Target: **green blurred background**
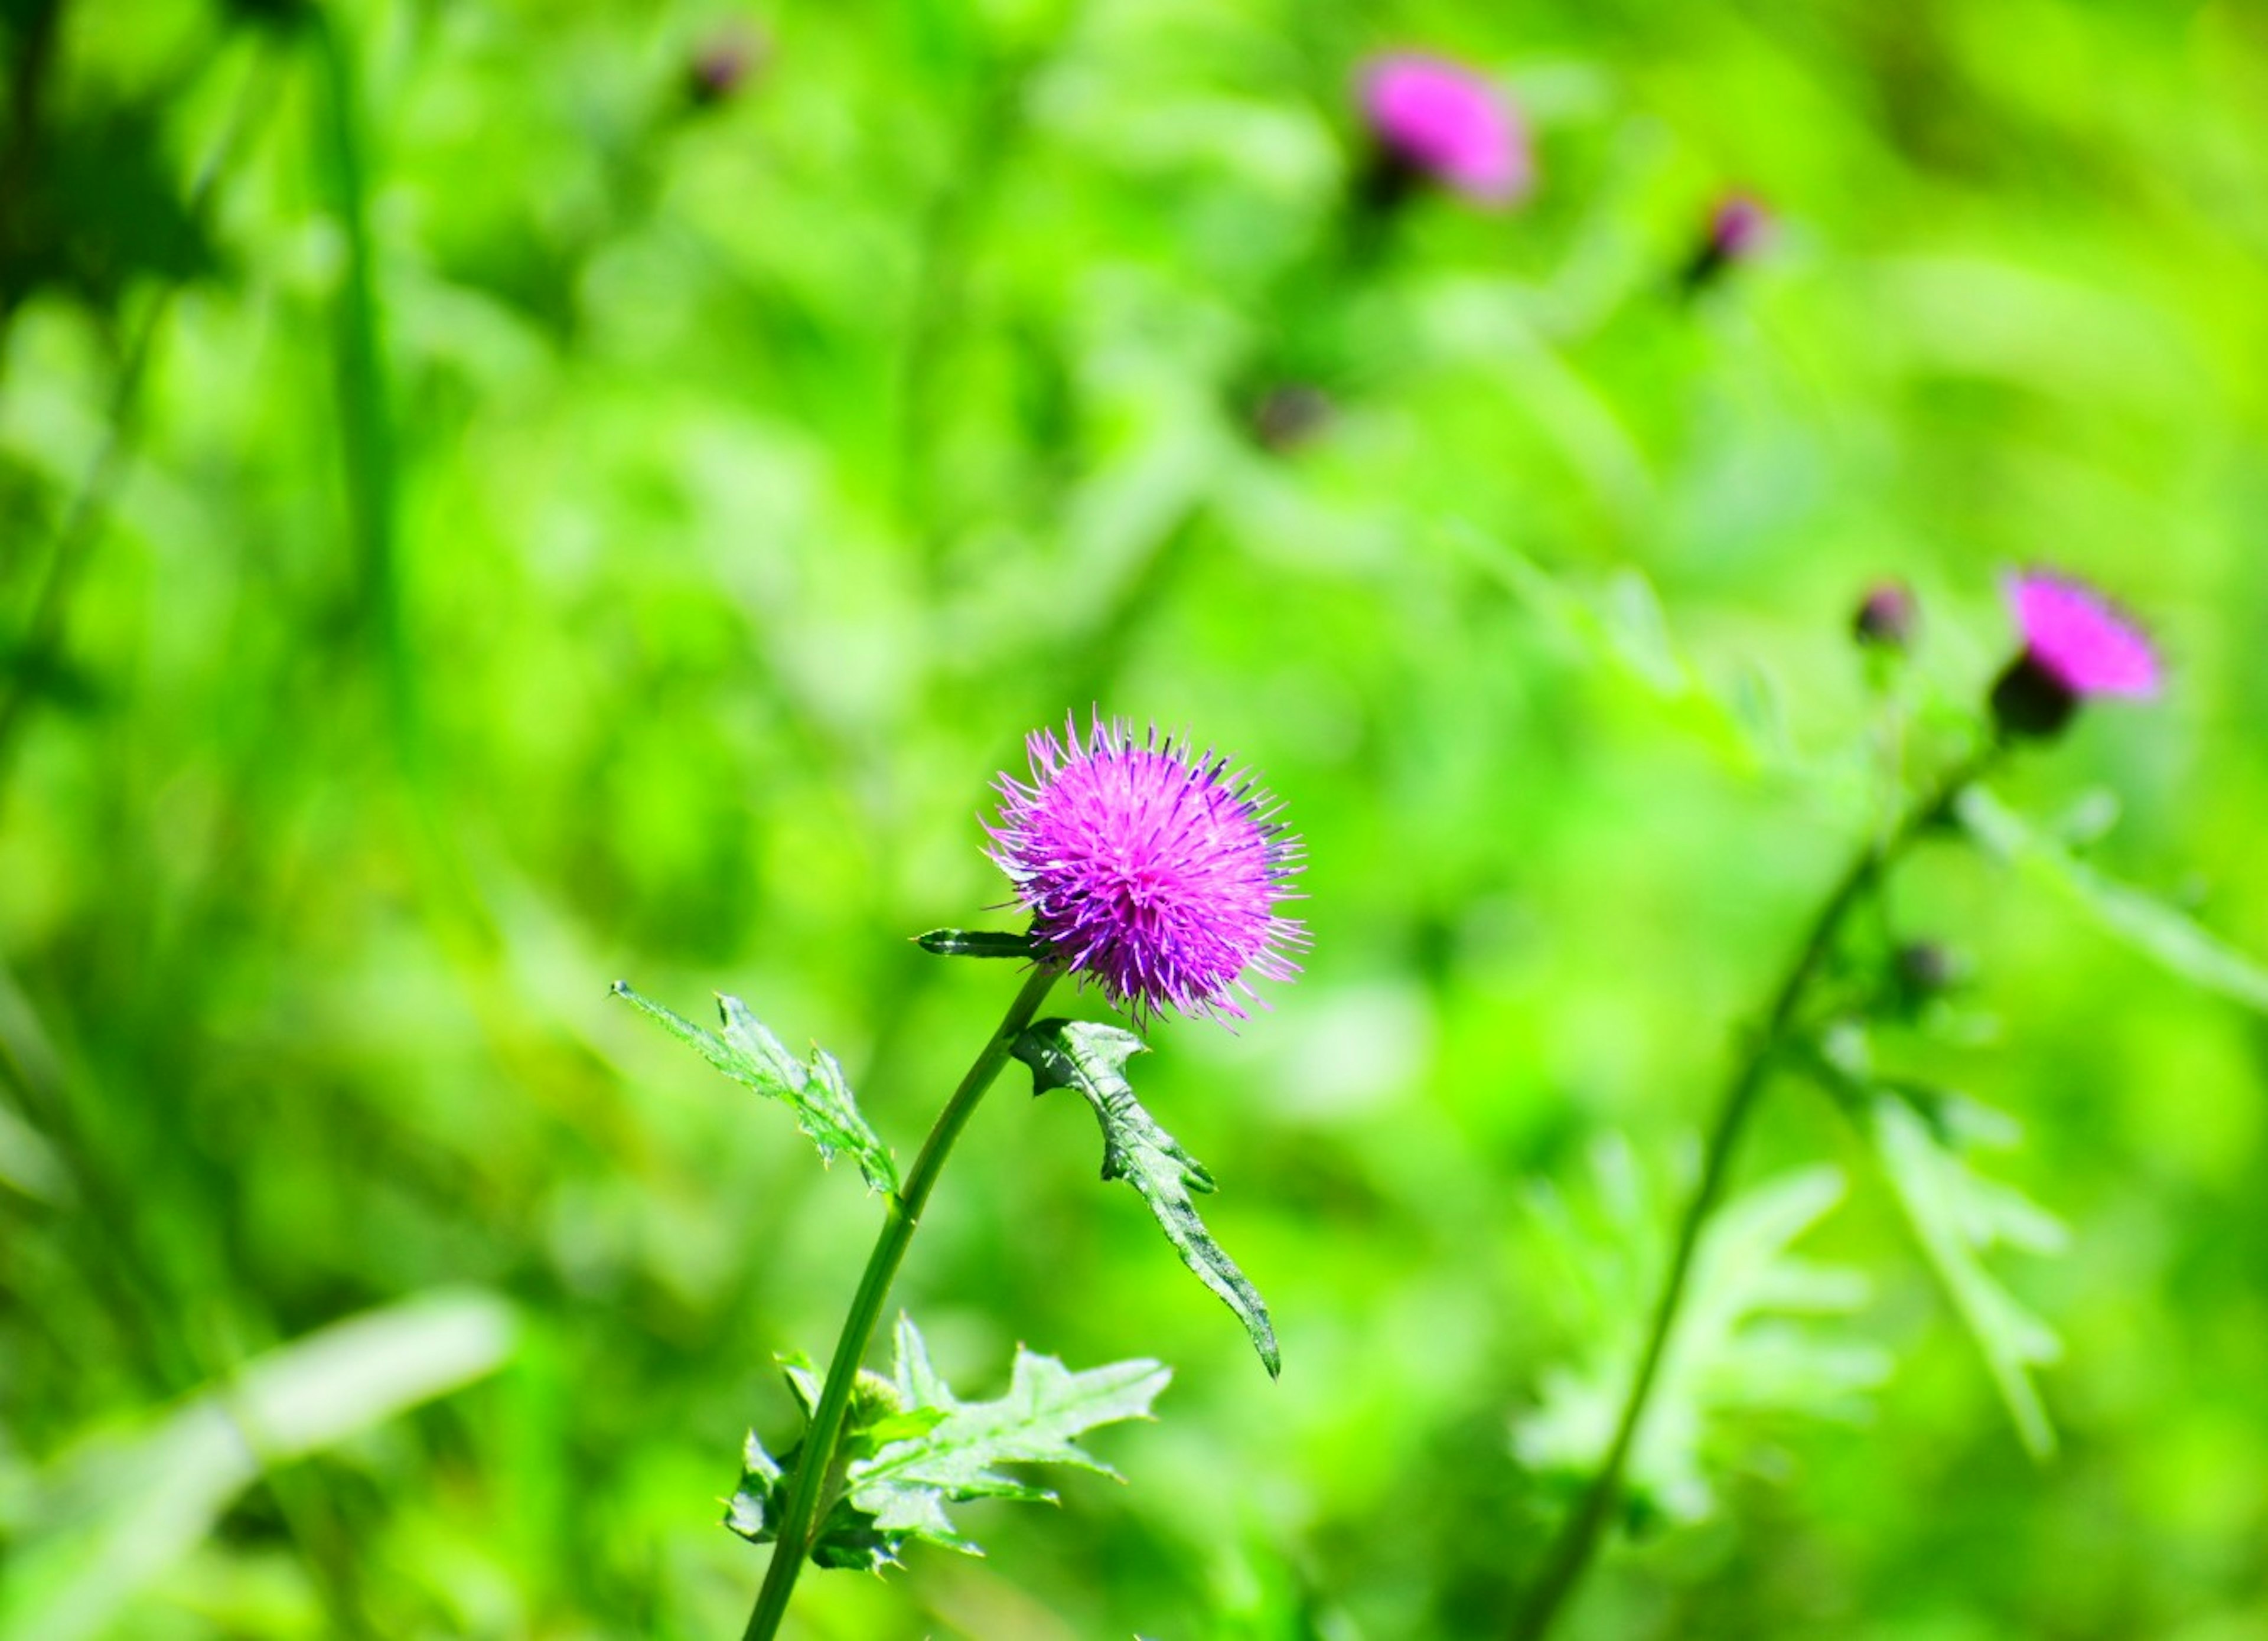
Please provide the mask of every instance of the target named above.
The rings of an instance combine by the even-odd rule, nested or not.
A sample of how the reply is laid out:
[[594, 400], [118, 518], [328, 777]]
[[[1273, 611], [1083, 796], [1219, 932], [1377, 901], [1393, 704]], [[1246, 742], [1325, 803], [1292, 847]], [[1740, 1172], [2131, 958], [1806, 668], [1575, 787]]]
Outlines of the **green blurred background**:
[[[1003, 1085], [964, 1142], [898, 1289], [964, 1394], [993, 1394], [1019, 1339], [1079, 1365], [1152, 1354], [1175, 1368], [1160, 1420], [1093, 1439], [1130, 1484], [1070, 1476], [1062, 1509], [968, 1508], [984, 1561], [924, 1550], [891, 1578], [811, 1575], [790, 1628], [808, 1637], [1404, 1637], [1497, 1634], [1565, 1492], [1512, 1446], [1553, 1371], [1631, 1348], [1712, 1087], [1813, 903], [1884, 802], [1885, 714], [1914, 718], [1919, 762], [2007, 651], [1996, 577], [2036, 561], [2092, 575], [2146, 615], [2172, 659], [2164, 703], [2097, 714], [2001, 784], [2012, 804], [2102, 829], [2094, 857], [2268, 951], [2268, 15], [2246, 4], [1300, 5], [1287, 0], [1014, 0], [828, 8], [10, 0], [0, 239], [0, 1624], [23, 1637], [712, 1637], [737, 1633], [765, 1556], [716, 1525], [746, 1427], [793, 1438], [774, 1355], [831, 1341], [876, 1221], [856, 1177], [605, 995], [617, 975], [691, 1015], [717, 988], [839, 1056], [902, 1159], [1007, 998], [1002, 968], [924, 958], [910, 932], [1006, 917], [976, 821], [1027, 731], [1094, 704], [1210, 740], [1263, 772], [1308, 843], [1312, 964], [1248, 1027], [1168, 1023], [1138, 1070], [1145, 1100], [1221, 1180], [1209, 1218], [1276, 1307], [1286, 1369], [1276, 1386], [1098, 1159], [1087, 1115]], [[1713, 1508], [1613, 1548], [1570, 1615], [1569, 1636], [2228, 1637], [2268, 1635], [2268, 1244], [2259, 1018], [2187, 990], [2001, 867], [1941, 849], [1902, 886], [1899, 914], [1974, 965], [1955, 1030], [1900, 1049], [2026, 1125], [1996, 1167], [2071, 1227], [2063, 1254], [1993, 1262], [2066, 1346], [2043, 1381], [2064, 1451], [2035, 1466], [1843, 1123], [1799, 1083], [1775, 1090], [1742, 1180], [1826, 1159], [1850, 1188], [1803, 1249], [1873, 1279], [1836, 1336], [1896, 1366], [1838, 1419], [1736, 1409], [1707, 1432]], [[1363, 56], [1418, 45], [1491, 72], [1533, 123], [1540, 185], [1510, 213], [1420, 197], [1364, 259], [1341, 258]], [[1896, 707], [1870, 696], [1847, 621], [1879, 576], [1918, 590], [1925, 637]], [[1713, 201], [1738, 186], [1779, 219], [1770, 251], [1688, 300], [1676, 287]], [[1331, 414], [1300, 440], [1252, 436], [1255, 401], [1288, 380], [1322, 384]]]

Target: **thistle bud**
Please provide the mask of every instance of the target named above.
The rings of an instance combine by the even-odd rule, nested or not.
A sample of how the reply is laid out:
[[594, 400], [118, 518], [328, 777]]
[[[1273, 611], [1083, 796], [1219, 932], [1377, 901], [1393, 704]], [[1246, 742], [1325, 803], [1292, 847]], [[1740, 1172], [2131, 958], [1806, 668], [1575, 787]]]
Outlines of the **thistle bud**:
[[1852, 618], [1853, 637], [1861, 646], [1904, 653], [1912, 647], [1918, 618], [1918, 606], [1911, 589], [1902, 581], [1890, 580], [1875, 584], [1864, 596]]

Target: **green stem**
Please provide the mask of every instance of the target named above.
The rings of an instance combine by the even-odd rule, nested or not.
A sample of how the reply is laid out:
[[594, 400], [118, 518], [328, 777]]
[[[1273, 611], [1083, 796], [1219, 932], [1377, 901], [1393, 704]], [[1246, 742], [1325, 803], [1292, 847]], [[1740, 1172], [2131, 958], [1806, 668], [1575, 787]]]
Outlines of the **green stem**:
[[1956, 797], [2000, 755], [2002, 745], [1994, 740], [1958, 766], [1932, 793], [1914, 805], [1890, 833], [1863, 846], [1821, 908], [1774, 994], [1762, 1029], [1728, 1081], [1708, 1138], [1702, 1174], [1679, 1228], [1669, 1271], [1610, 1445], [1585, 1494], [1555, 1540], [1539, 1577], [1512, 1631], [1516, 1641], [1542, 1641], [1587, 1569], [1621, 1493], [1623, 1477], [1670, 1344], [1703, 1233], [1724, 1192], [1737, 1145], [1776, 1059], [1798, 1020], [1807, 992], [1825, 963], [1847, 916], [1875, 883], [1918, 839], [1947, 816]]
[[858, 1368], [920, 1217], [954, 1144], [1063, 970], [1044, 961], [1035, 968], [940, 1114], [901, 1191], [889, 1198], [882, 1230], [865, 1270], [836, 1345], [820, 1400], [813, 1412], [783, 1514], [772, 1559], [742, 1641], [772, 1641], [784, 1615], [791, 1594], [816, 1538], [821, 1496], [834, 1464]]

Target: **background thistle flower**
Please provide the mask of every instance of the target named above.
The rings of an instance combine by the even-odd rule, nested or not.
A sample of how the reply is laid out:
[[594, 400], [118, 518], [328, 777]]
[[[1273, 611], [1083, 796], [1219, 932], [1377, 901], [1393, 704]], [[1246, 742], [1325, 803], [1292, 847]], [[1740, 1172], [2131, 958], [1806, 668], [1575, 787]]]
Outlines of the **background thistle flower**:
[[2149, 698], [2161, 686], [2161, 663], [2144, 633], [2104, 596], [2075, 579], [2033, 571], [2011, 578], [2007, 592], [2024, 646], [1994, 686], [1991, 702], [1995, 719], [2007, 734], [2036, 737], [2054, 735], [2066, 725], [2082, 700], [2092, 695]]
[[1301, 925], [1274, 915], [1299, 865], [1299, 843], [1277, 822], [1275, 801], [1210, 751], [1197, 757], [1170, 737], [1137, 740], [1130, 725], [1096, 716], [1082, 745], [1075, 723], [1067, 719], [1063, 740], [1045, 730], [1027, 737], [1031, 779], [1000, 776], [1002, 806], [990, 852], [1033, 915], [1034, 944], [1142, 1019], [1166, 1010], [1245, 1018], [1239, 997], [1257, 1001], [1246, 975], [1288, 981], [1298, 970], [1286, 953], [1307, 944]]
[[1374, 59], [1364, 70], [1361, 92], [1364, 115], [1383, 158], [1404, 176], [1424, 175], [1484, 205], [1506, 205], [1524, 197], [1532, 180], [1533, 165], [1526, 132], [1507, 101], [1487, 79], [1460, 64], [1421, 55], [1395, 55]]

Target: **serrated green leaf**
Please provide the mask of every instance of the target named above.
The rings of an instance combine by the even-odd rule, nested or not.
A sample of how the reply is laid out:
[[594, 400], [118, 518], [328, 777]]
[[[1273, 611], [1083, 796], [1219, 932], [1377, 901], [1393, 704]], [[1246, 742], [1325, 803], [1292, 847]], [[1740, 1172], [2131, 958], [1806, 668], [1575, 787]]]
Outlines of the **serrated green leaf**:
[[2055, 1451], [2055, 1435], [2032, 1377], [2033, 1370], [2058, 1358], [2060, 1343], [2050, 1328], [2021, 1306], [1986, 1271], [1980, 1255], [2000, 1244], [2041, 1253], [2056, 1251], [2064, 1241], [2061, 1225], [2012, 1188], [1976, 1174], [1909, 1100], [1896, 1093], [1875, 1091], [1867, 1102], [1863, 1127], [1929, 1263], [1981, 1352], [2023, 1444], [2036, 1459], [2044, 1460]]
[[872, 1457], [850, 1466], [847, 1500], [886, 1533], [924, 1538], [966, 1550], [975, 1549], [951, 1527], [943, 1506], [987, 1497], [1052, 1501], [1054, 1493], [997, 1468], [1003, 1464], [1062, 1464], [1115, 1476], [1116, 1472], [1076, 1445], [1074, 1439], [1100, 1425], [1151, 1417], [1152, 1404], [1171, 1379], [1168, 1368], [1143, 1358], [1073, 1373], [1057, 1358], [1017, 1348], [1006, 1394], [990, 1402], [961, 1402], [936, 1372], [918, 1330], [902, 1314], [896, 1328], [896, 1389], [908, 1408], [941, 1413], [933, 1428], [911, 1439], [886, 1445]]
[[1271, 1378], [1280, 1372], [1280, 1355], [1269, 1313], [1260, 1293], [1205, 1228], [1191, 1196], [1216, 1188], [1208, 1171], [1141, 1107], [1124, 1073], [1125, 1062], [1145, 1047], [1134, 1034], [1112, 1026], [1055, 1019], [1037, 1022], [1020, 1035], [1012, 1052], [1032, 1070], [1035, 1096], [1064, 1086], [1086, 1098], [1101, 1122], [1105, 1145], [1102, 1178], [1125, 1180], [1144, 1198], [1185, 1265], [1237, 1314]]
[[827, 1164], [841, 1152], [850, 1154], [870, 1188], [895, 1193], [900, 1185], [894, 1159], [863, 1118], [835, 1056], [814, 1048], [807, 1063], [796, 1060], [735, 997], [718, 995], [723, 1035], [697, 1026], [617, 981], [611, 990], [731, 1078], [790, 1107], [800, 1130], [814, 1142]]
[[[1824, 1165], [1780, 1176], [1725, 1204], [1705, 1233], [1694, 1263], [1685, 1301], [1630, 1459], [1628, 1482], [1640, 1513], [1684, 1522], [1705, 1517], [1715, 1505], [1709, 1453], [1714, 1428], [1730, 1415], [1797, 1413], [1830, 1419], [1861, 1417], [1867, 1394], [1889, 1377], [1889, 1358], [1875, 1345], [1823, 1328], [1819, 1321], [1859, 1310], [1869, 1291], [1862, 1273], [1803, 1259], [1790, 1249], [1842, 1199], [1842, 1173]], [[1659, 1240], [1659, 1225], [1626, 1149], [1615, 1144], [1594, 1154], [1590, 1212], [1543, 1188], [1536, 1203], [1544, 1228], [1574, 1270], [1602, 1343], [1584, 1368], [1548, 1373], [1538, 1407], [1513, 1422], [1513, 1450], [1530, 1470], [1573, 1481], [1588, 1476], [1610, 1442], [1635, 1365], [1648, 1314], [1631, 1298], [1660, 1278], [1645, 1247]]]
[[[1063, 1464], [1115, 1476], [1115, 1472], [1076, 1444], [1076, 1438], [1104, 1424], [1151, 1417], [1152, 1403], [1170, 1380], [1170, 1371], [1152, 1360], [1134, 1360], [1073, 1373], [1057, 1359], [1018, 1348], [1006, 1394], [993, 1402], [963, 1402], [936, 1372], [917, 1328], [902, 1315], [895, 1329], [896, 1363], [891, 1378], [863, 1373], [845, 1426], [842, 1483], [812, 1549], [813, 1559], [824, 1567], [875, 1570], [898, 1563], [906, 1542], [920, 1538], [968, 1553], [982, 1553], [954, 1527], [946, 1506], [986, 1498], [1052, 1501], [1053, 1492], [1000, 1469], [1001, 1465]], [[740, 1487], [728, 1506], [725, 1525], [756, 1543], [771, 1542], [801, 1450], [775, 1461], [752, 1433], [745, 1451]], [[797, 1385], [798, 1400], [809, 1406], [817, 1387]]]
[[784, 1498], [781, 1487], [788, 1472], [779, 1461], [772, 1458], [753, 1430], [745, 1439], [741, 1483], [728, 1504], [724, 1523], [733, 1532], [755, 1543], [770, 1542], [775, 1535], [774, 1523], [777, 1519]]
[[1971, 785], [1957, 800], [1956, 812], [1963, 826], [1983, 846], [2073, 902], [2102, 926], [2183, 979], [2258, 1010], [2268, 1012], [2268, 968], [2227, 944], [2183, 912], [2145, 892], [2103, 876], [1998, 801], [1981, 786]]
[[1028, 932], [938, 929], [916, 937], [916, 943], [926, 951], [938, 955], [993, 959], [1030, 960], [1038, 955]]

